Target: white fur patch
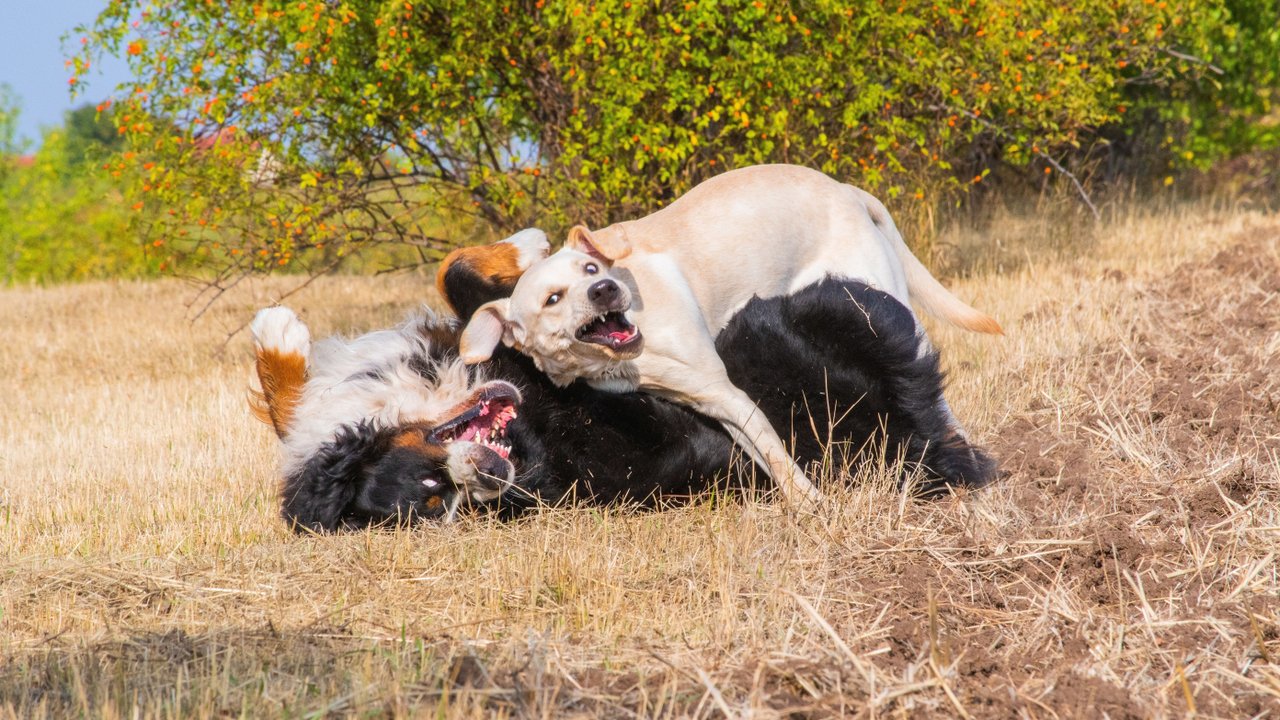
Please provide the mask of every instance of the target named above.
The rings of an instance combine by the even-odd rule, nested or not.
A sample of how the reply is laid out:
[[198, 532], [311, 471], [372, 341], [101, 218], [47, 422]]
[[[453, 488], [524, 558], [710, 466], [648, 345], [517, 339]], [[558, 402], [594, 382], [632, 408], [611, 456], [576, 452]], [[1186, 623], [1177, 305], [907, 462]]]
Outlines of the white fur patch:
[[[308, 359], [309, 377], [295, 412], [296, 420], [282, 446], [282, 471], [286, 476], [296, 471], [326, 443], [331, 441], [340, 427], [366, 421], [383, 428], [418, 422], [442, 422], [451, 410], [470, 398], [476, 387], [485, 381], [478, 373], [470, 373], [453, 351], [437, 361], [429, 360], [431, 340], [421, 331], [450, 322], [426, 310], [393, 329], [372, 332], [350, 340], [337, 336], [316, 343]], [[432, 377], [425, 377], [410, 363], [426, 364]]]

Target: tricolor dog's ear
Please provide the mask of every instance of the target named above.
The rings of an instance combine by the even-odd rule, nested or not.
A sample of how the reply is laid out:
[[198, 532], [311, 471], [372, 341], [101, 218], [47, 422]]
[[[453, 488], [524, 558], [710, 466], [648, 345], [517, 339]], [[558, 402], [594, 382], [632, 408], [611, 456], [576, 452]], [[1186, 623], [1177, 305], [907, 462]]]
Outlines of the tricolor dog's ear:
[[511, 346], [517, 344], [517, 337], [522, 334], [522, 327], [516, 322], [509, 319], [510, 298], [503, 298], [486, 303], [477, 309], [464, 329], [460, 339], [460, 356], [465, 364], [470, 365], [489, 360], [499, 343]]
[[566, 247], [585, 253], [610, 264], [614, 261], [624, 258], [631, 253], [632, 247], [626, 237], [625, 232], [620, 229], [606, 229], [598, 233], [594, 233], [583, 225], [577, 225], [570, 229], [566, 243]]
[[536, 228], [529, 228], [498, 242], [482, 246], [460, 248], [453, 251], [442, 261], [436, 276], [437, 290], [460, 318], [467, 318], [484, 302], [511, 294], [521, 275], [533, 264], [547, 257], [550, 251], [550, 245], [544, 232]]

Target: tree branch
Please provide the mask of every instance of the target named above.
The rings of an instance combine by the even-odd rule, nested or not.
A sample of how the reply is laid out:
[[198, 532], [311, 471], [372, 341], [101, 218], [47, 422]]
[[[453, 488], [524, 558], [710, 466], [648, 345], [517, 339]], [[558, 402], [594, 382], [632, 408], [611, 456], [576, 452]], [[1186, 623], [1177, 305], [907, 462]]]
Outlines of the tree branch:
[[[1032, 148], [1033, 154], [1042, 159], [1071, 180], [1081, 199], [1091, 212], [1095, 220], [1101, 220], [1101, 214], [1077, 176], [1068, 170], [1046, 152]], [[938, 112], [963, 115], [972, 120], [995, 132], [1003, 138], [1013, 138], [1012, 134], [1003, 128], [968, 110], [952, 108], [939, 105], [930, 105], [929, 108]]]
[[1207, 61], [1195, 56], [1179, 52], [1167, 47], [1162, 47], [1161, 51], [1175, 58], [1204, 66], [1209, 70], [1216, 74], [1221, 75], [1225, 74], [1224, 70]]

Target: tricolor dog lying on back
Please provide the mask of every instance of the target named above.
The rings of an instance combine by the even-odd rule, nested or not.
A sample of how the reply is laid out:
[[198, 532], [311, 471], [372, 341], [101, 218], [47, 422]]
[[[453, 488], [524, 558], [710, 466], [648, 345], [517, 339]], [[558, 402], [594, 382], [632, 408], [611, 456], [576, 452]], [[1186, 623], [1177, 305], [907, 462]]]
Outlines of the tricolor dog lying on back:
[[[509, 512], [561, 501], [649, 503], [708, 490], [714, 484], [750, 482], [749, 474], [731, 473], [734, 446], [719, 424], [680, 405], [645, 394], [600, 392], [581, 383], [559, 388], [514, 349], [498, 348], [490, 361], [469, 370], [458, 360], [455, 322], [428, 314], [395, 330], [372, 333], [350, 341], [331, 339], [310, 350], [307, 331], [289, 310], [264, 309], [253, 325], [261, 387], [258, 415], [274, 426], [282, 438], [283, 515], [297, 529], [328, 530], [425, 518], [450, 518], [459, 503], [467, 500]], [[856, 463], [889, 460], [902, 481], [917, 477], [921, 493], [984, 484], [995, 475], [991, 458], [968, 443], [939, 408], [942, 390], [936, 352], [923, 351], [911, 312], [887, 294], [858, 283], [826, 281], [789, 296], [751, 300], [716, 338], [729, 378], [757, 402], [769, 421], [789, 434], [800, 462], [821, 461], [827, 451]], [[442, 292], [460, 316], [468, 316], [481, 304], [506, 295], [545, 239], [538, 231], [527, 231], [508, 242], [454, 252], [437, 275]]]
[[[769, 298], [793, 294], [828, 277], [863, 282], [888, 294], [905, 306], [912, 300], [942, 319], [973, 331], [999, 333], [997, 321], [965, 304], [940, 285], [908, 249], [884, 206], [869, 194], [802, 166], [766, 165], [732, 171], [703, 182], [663, 210], [638, 220], [619, 223], [595, 232], [574, 228], [564, 249], [532, 265], [517, 282], [511, 296], [482, 305], [471, 318], [462, 336], [462, 355], [468, 363], [485, 361], [500, 343], [522, 350], [559, 385], [582, 379], [597, 389], [615, 392], [644, 390], [685, 405], [721, 422], [728, 434], [772, 477], [785, 498], [793, 502], [817, 500], [817, 490], [789, 455], [781, 436], [758, 410], [752, 394], [731, 381], [715, 341], [733, 317], [754, 297]], [[937, 410], [950, 414], [944, 402]]]
[[256, 350], [258, 385], [250, 397], [256, 417], [272, 425], [280, 439], [285, 518], [314, 529], [333, 530], [343, 525], [379, 523], [395, 517], [452, 517], [463, 500], [483, 501], [497, 498], [514, 478], [505, 428], [518, 413], [519, 391], [507, 381], [487, 380], [458, 362], [454, 324], [426, 312], [394, 329], [370, 333], [350, 341], [334, 336], [312, 347], [309, 331], [289, 308], [277, 307], [260, 310], [250, 327]]

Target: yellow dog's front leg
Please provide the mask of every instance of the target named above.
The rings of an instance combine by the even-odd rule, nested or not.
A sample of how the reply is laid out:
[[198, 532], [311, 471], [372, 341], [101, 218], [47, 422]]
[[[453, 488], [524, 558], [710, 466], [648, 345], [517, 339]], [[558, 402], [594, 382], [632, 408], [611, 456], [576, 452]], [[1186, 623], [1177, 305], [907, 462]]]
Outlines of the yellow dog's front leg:
[[689, 406], [720, 422], [736, 444], [748, 454], [752, 460], [769, 474], [786, 502], [799, 506], [815, 505], [821, 498], [821, 494], [789, 454], [782, 440], [754, 401], [730, 381], [719, 357], [713, 351], [708, 355], [703, 353], [695, 363], [653, 355], [642, 355], [638, 362], [642, 367], [642, 388]]
[[696, 407], [702, 412], [719, 420], [736, 443], [746, 451], [758, 465], [766, 469], [786, 502], [798, 506], [815, 505], [821, 498], [821, 494], [791, 457], [784, 444], [763, 413], [744, 393], [734, 388], [735, 392], [739, 397], [727, 402], [725, 398], [717, 398], [713, 404], [699, 403]]

